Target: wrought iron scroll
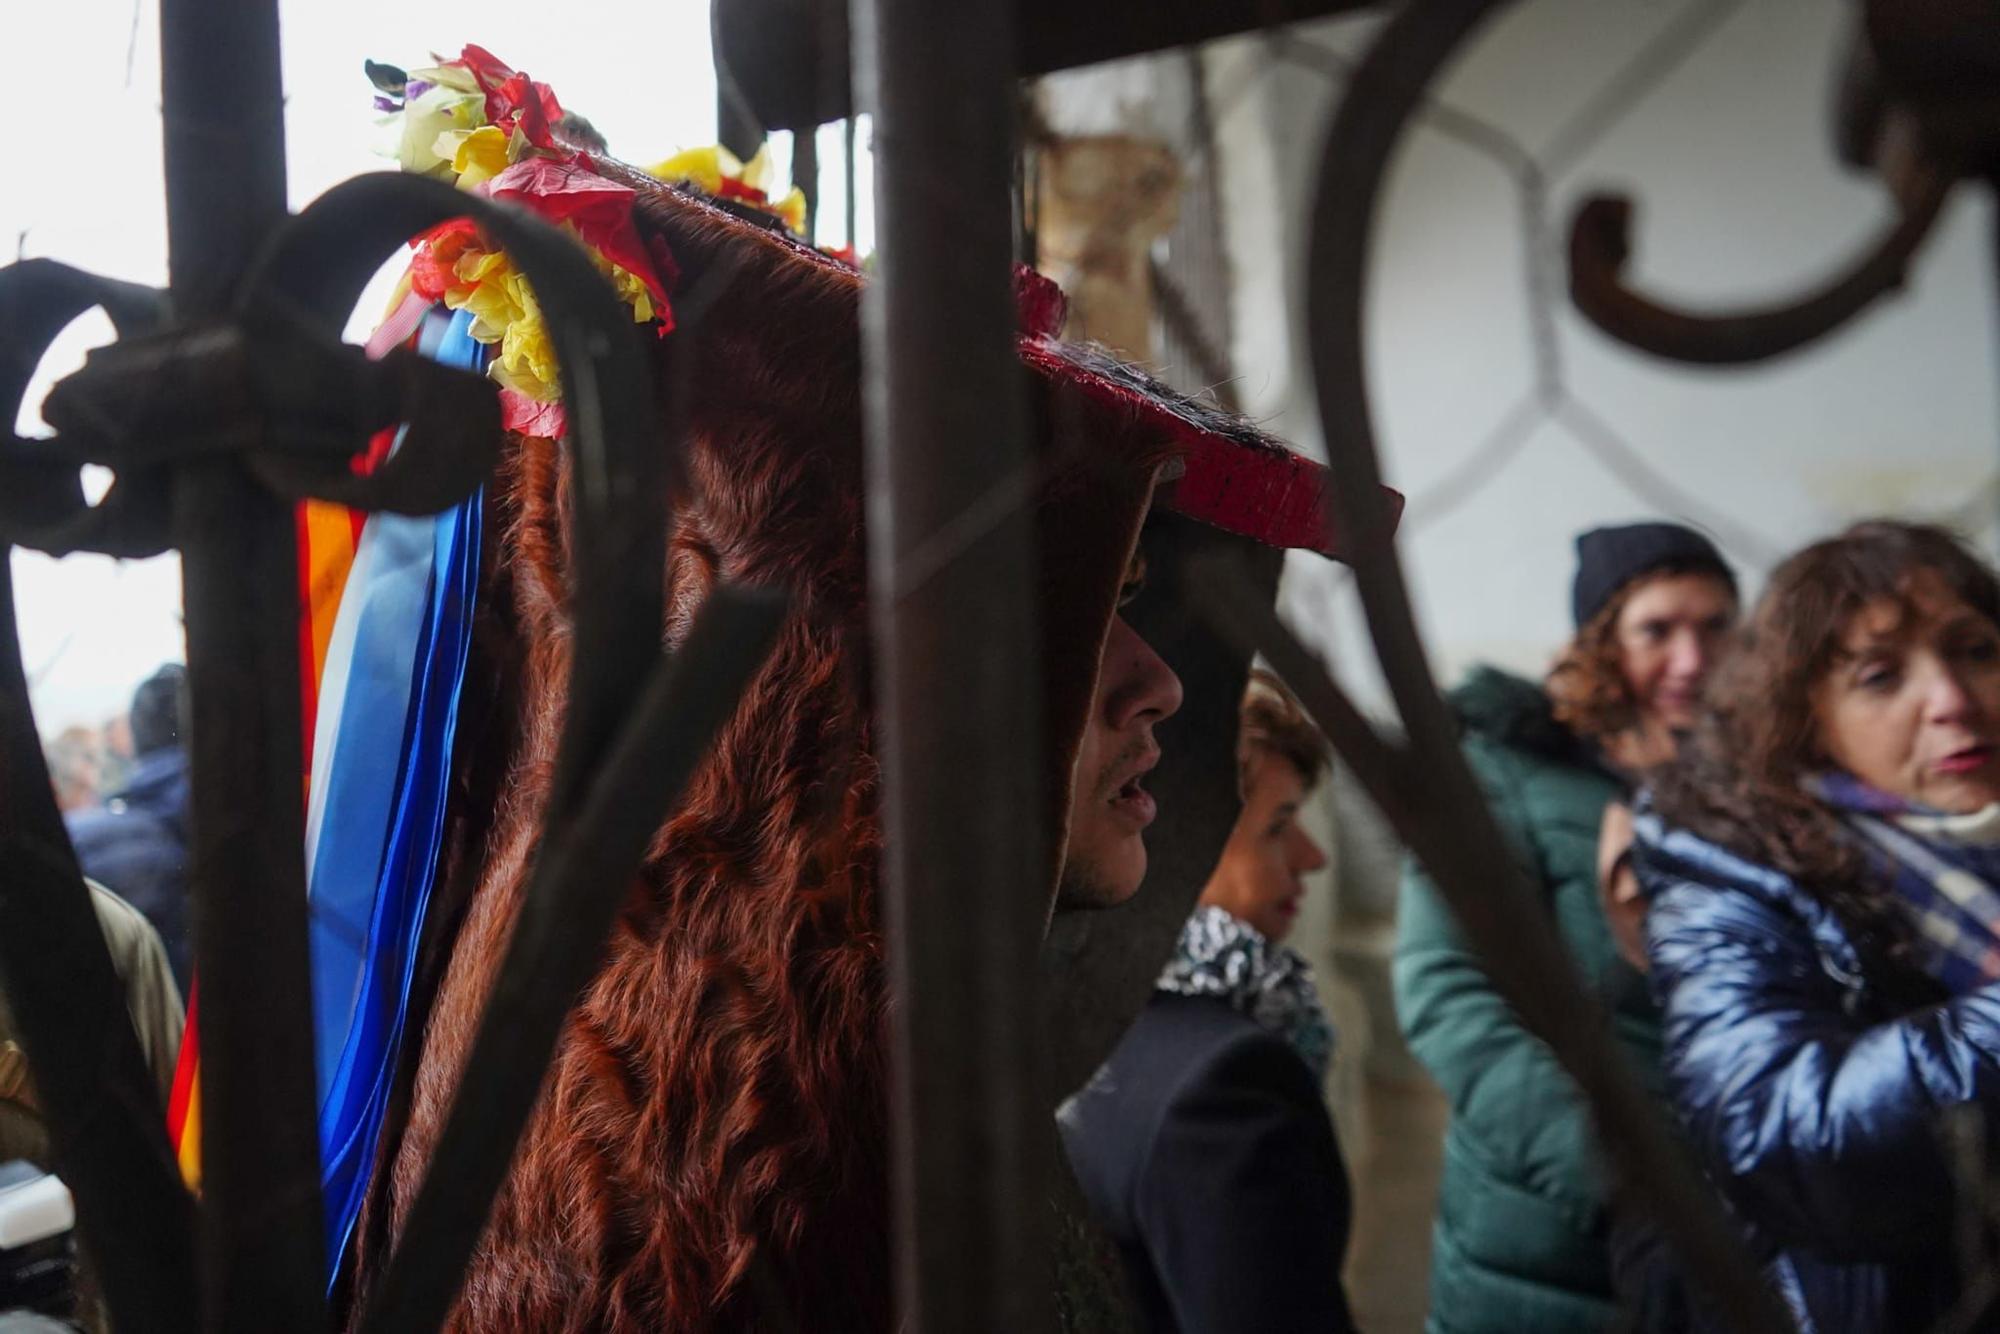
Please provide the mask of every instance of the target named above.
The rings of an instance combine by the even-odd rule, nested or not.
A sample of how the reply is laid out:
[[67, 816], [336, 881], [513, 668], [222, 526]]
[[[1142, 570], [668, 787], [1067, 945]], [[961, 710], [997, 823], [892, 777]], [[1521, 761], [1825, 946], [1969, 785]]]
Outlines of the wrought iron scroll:
[[[10, 541], [0, 551], [9, 568], [0, 572], [0, 969], [20, 1038], [32, 1062], [56, 1163], [75, 1198], [81, 1231], [93, 1257], [118, 1257], [121, 1263], [99, 1265], [106, 1306], [136, 1329], [194, 1329], [194, 1208], [181, 1183], [158, 1104], [157, 1082], [147, 1071], [95, 913], [50, 788], [27, 696], [13, 614]], [[4, 471], [10, 484], [0, 487], [0, 527], [11, 535], [34, 529], [58, 550], [133, 505], [134, 490], [108, 495], [96, 510], [86, 505], [78, 474], [10, 435], [25, 389], [43, 349], [76, 316], [101, 305], [122, 334], [137, 336], [164, 319], [162, 304], [153, 290], [99, 280], [50, 261], [28, 261], [0, 271], [0, 406], [8, 424]], [[134, 541], [130, 554], [149, 554], [165, 542], [164, 515], [124, 526], [133, 534], [155, 529], [155, 539]]]
[[1457, 731], [1431, 675], [1391, 539], [1390, 517], [1377, 502], [1381, 478], [1367, 401], [1362, 306], [1375, 212], [1390, 155], [1431, 80], [1451, 55], [1508, 0], [1432, 0], [1403, 8], [1384, 28], [1355, 75], [1324, 145], [1312, 219], [1307, 308], [1317, 394], [1333, 478], [1328, 510], [1337, 530], [1346, 534], [1374, 646], [1402, 719], [1408, 741], [1394, 744], [1375, 733], [1327, 674], [1225, 567], [1207, 571], [1206, 611], [1242, 644], [1266, 654], [1285, 675], [1437, 884], [1502, 995], [1549, 1046], [1588, 1098], [1601, 1135], [1634, 1200], [1651, 1209], [1716, 1313], [1745, 1334], [1789, 1328], [1784, 1309], [1764, 1286], [1739, 1239], [1664, 1130], [1659, 1110], [1627, 1072], [1608, 1034], [1600, 1008], [1585, 994], [1557, 937], [1534, 905], [1458, 747]]
[[1990, 7], [1953, 0], [1868, 0], [1859, 10], [1838, 83], [1833, 142], [1843, 160], [1879, 174], [1897, 206], [1897, 217], [1872, 244], [1818, 289], [1766, 309], [1709, 314], [1680, 311], [1630, 288], [1623, 280], [1633, 203], [1622, 195], [1586, 199], [1573, 219], [1570, 243], [1570, 291], [1577, 307], [1606, 333], [1631, 347], [1677, 362], [1739, 366], [1794, 351], [1836, 330], [1880, 297], [1899, 288], [1955, 182], [1965, 176], [1993, 177], [2000, 132], [1992, 113], [1991, 84], [1996, 40]]

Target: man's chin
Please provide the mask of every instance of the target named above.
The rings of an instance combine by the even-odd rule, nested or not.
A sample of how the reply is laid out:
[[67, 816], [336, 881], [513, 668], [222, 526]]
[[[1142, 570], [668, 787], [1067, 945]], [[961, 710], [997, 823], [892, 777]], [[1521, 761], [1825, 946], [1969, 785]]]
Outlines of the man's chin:
[[1142, 843], [1135, 858], [1129, 854], [1107, 859], [1073, 856], [1066, 859], [1057, 894], [1056, 907], [1058, 911], [1089, 911], [1113, 908], [1124, 904], [1135, 896], [1143, 880], [1146, 868], [1146, 856]]

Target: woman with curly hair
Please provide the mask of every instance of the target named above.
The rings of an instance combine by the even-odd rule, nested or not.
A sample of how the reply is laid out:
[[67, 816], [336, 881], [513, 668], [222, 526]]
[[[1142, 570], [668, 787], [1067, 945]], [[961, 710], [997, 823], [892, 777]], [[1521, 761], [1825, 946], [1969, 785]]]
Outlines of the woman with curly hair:
[[1754, 1237], [1804, 1330], [1923, 1331], [1962, 1304], [1954, 1329], [1993, 1329], [1983, 1176], [1973, 1164], [1991, 1156], [2000, 1105], [2000, 579], [1947, 533], [1924, 525], [1871, 521], [1798, 553], [1775, 572], [1694, 739], [1639, 814], [1635, 864], [1652, 904], [1645, 929], [1664, 1020], [1666, 1076], [1690, 1140]]
[[[1620, 955], [1619, 936], [1637, 953], [1636, 893], [1620, 893], [1608, 921], [1599, 883], [1630, 884], [1630, 875], [1605, 875], [1623, 851], [1625, 799], [1640, 773], [1672, 755], [1678, 734], [1694, 721], [1701, 686], [1736, 615], [1734, 576], [1713, 545], [1687, 527], [1653, 523], [1595, 530], [1579, 536], [1572, 604], [1577, 632], [1542, 686], [1484, 666], [1452, 694], [1467, 759], [1585, 981], [1612, 1012], [1616, 1033], [1641, 1075], [1657, 1082], [1658, 1018], [1639, 972]], [[1427, 877], [1413, 863], [1404, 880], [1394, 974], [1397, 1014], [1411, 1050], [1444, 1089], [1451, 1111], [1433, 1241], [1429, 1330], [1434, 1334], [1594, 1334], [1615, 1322], [1620, 1305], [1614, 1285], [1609, 1192], [1581, 1094], [1500, 996]]]

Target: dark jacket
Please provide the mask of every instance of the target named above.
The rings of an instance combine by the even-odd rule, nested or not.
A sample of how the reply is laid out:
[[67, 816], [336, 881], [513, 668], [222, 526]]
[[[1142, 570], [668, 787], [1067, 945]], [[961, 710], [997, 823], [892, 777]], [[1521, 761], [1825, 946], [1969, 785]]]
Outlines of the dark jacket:
[[187, 812], [188, 776], [186, 757], [177, 748], [151, 751], [139, 758], [126, 785], [109, 797], [105, 806], [71, 812], [65, 819], [82, 870], [136, 907], [156, 929], [166, 950], [176, 982], [184, 992], [191, 981], [191, 933], [189, 928]]
[[1329, 1117], [1308, 1066], [1286, 1043], [1219, 999], [1156, 993], [1091, 1083], [1063, 1106], [1058, 1119], [1068, 1157], [1098, 1222], [1119, 1245], [1147, 1328], [1157, 1334], [1333, 1334], [1353, 1328], [1339, 1276], [1351, 1220], [1348, 1182]]
[[188, 847], [189, 771], [187, 755], [176, 746], [148, 751], [137, 758], [123, 786], [111, 795], [111, 802], [149, 815], [160, 822], [183, 848]]
[[1634, 864], [1651, 901], [1646, 929], [1654, 983], [1664, 1008], [1666, 1077], [1689, 1139], [1741, 1219], [1805, 1334], [1856, 1334], [1929, 1329], [1960, 1290], [1953, 1264], [1956, 1187], [1941, 1135], [1947, 1109], [1967, 1105], [1987, 1112], [1990, 1163], [1995, 1161], [1991, 1126], [2000, 1110], [2000, 986], [1947, 1000], [1929, 983], [1864, 954], [1832, 912], [1786, 877], [1691, 834], [1641, 816]]
[[[1412, 862], [1402, 891], [1393, 979], [1399, 1021], [1411, 1050], [1443, 1088], [1450, 1108], [1431, 1264], [1429, 1329], [1434, 1333], [1593, 1334], [1618, 1320], [1612, 1270], [1608, 1187], [1587, 1107], [1546, 1046], [1526, 1030], [1493, 986], [1428, 877]], [[1587, 745], [1555, 721], [1543, 690], [1528, 681], [1482, 667], [1449, 697], [1461, 723], [1465, 756], [1587, 986], [1607, 1005], [1618, 1038], [1642, 1081], [1657, 1085], [1658, 1018], [1642, 977], [1617, 954], [1599, 903], [1596, 857], [1604, 808], [1623, 788]]]

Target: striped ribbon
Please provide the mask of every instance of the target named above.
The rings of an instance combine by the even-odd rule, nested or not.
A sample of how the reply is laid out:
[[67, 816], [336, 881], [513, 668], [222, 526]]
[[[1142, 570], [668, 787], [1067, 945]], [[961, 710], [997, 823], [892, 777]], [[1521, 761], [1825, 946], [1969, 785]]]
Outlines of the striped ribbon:
[[[299, 506], [301, 679], [305, 753], [306, 849], [317, 1083], [330, 1276], [335, 1272], [358, 1213], [403, 1031], [417, 944], [439, 857], [450, 759], [466, 662], [479, 560], [483, 497], [479, 493], [434, 518], [361, 513], [317, 501]], [[413, 308], [405, 302], [369, 348], [376, 356], [412, 332], [419, 350], [446, 365], [480, 369], [488, 351], [469, 337], [470, 314]], [[169, 1127], [186, 1181], [198, 1187], [201, 1169], [198, 989], [191, 989], [188, 1022], [169, 1111]], [[372, 457], [390, 452], [402, 442], [400, 430], [378, 439]]]

